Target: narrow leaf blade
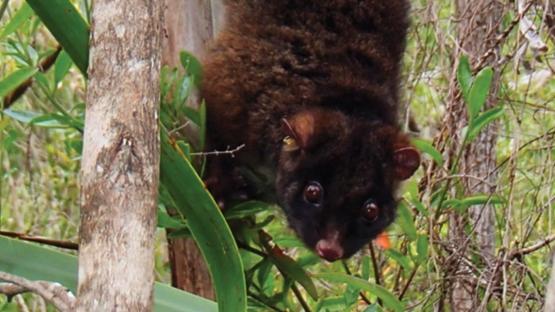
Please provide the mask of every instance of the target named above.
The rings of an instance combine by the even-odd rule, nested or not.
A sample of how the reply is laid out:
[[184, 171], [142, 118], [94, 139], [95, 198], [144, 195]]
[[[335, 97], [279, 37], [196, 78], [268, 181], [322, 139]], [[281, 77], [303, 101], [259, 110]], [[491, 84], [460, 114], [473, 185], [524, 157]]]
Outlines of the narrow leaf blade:
[[[78, 270], [77, 257], [35, 244], [4, 237], [0, 236], [0, 271], [6, 272], [12, 274], [31, 280], [40, 280], [57, 282], [66, 287], [75, 294], [77, 289], [77, 274]], [[217, 311], [216, 303], [161, 283], [156, 283], [154, 289], [154, 311], [161, 312], [176, 312], [183, 311], [190, 312], [205, 311], [209, 312], [213, 311]], [[40, 259], [40, 265], [38, 265], [37, 259]]]
[[37, 73], [38, 69], [30, 67], [26, 67], [28, 68], [23, 68], [16, 71], [10, 74], [1, 81], [0, 82], [0, 98], [4, 97], [10, 92], [17, 88], [20, 85]]
[[318, 298], [316, 287], [310, 276], [306, 272], [300, 265], [287, 255], [277, 248], [272, 248], [274, 249], [268, 251], [269, 256], [272, 261], [279, 269], [283, 274], [292, 279], [300, 283], [310, 296], [315, 300], [319, 299]]
[[166, 133], [162, 134], [160, 175], [162, 183], [176, 203], [176, 208], [186, 217], [189, 228], [203, 255], [209, 268], [215, 288], [219, 311], [246, 311], [247, 298], [245, 277], [243, 273], [243, 266], [236, 243], [228, 226], [219, 208], [207, 190], [191, 164], [175, 146], [171, 144]]
[[78, 11], [69, 0], [27, 0], [28, 3], [51, 33], [69, 55], [75, 64], [84, 75], [87, 76], [87, 70], [89, 54], [89, 27]]
[[0, 39], [1, 39], [9, 35], [15, 31], [25, 22], [33, 15], [33, 11], [27, 3], [23, 3], [19, 10], [15, 13], [8, 23], [6, 24], [0, 33]]
[[472, 142], [476, 137], [482, 129], [490, 123], [504, 115], [504, 108], [499, 106], [482, 113], [476, 119], [472, 120], [470, 124], [467, 129], [466, 142]]
[[422, 152], [428, 154], [439, 166], [443, 165], [443, 157], [441, 153], [429, 142], [425, 140], [419, 139], [412, 139], [411, 142], [416, 148]]
[[468, 99], [469, 94], [473, 79], [472, 76], [472, 71], [470, 65], [469, 60], [467, 56], [462, 56], [459, 61], [459, 64], [457, 70], [457, 80], [461, 89], [464, 99]]
[[402, 312], [400, 311], [404, 311], [404, 306], [402, 302], [396, 297], [386, 289], [379, 285], [370, 283], [362, 279], [356, 277], [338, 273], [321, 273], [316, 275], [316, 277], [326, 280], [330, 282], [339, 283], [345, 283], [351, 286], [359, 288], [369, 292], [381, 299], [386, 307], [392, 310]]
[[493, 71], [490, 67], [486, 67], [478, 73], [471, 88], [469, 92], [468, 101], [468, 110], [469, 116], [471, 120], [477, 116], [484, 105], [488, 97], [493, 77]]

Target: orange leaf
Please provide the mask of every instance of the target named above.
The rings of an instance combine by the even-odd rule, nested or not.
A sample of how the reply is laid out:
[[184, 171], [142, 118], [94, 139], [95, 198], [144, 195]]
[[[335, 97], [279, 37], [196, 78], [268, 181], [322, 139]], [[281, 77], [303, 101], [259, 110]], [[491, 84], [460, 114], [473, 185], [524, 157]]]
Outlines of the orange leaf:
[[385, 232], [381, 232], [374, 240], [374, 241], [379, 248], [386, 250], [390, 248], [391, 248], [391, 243], [388, 234]]

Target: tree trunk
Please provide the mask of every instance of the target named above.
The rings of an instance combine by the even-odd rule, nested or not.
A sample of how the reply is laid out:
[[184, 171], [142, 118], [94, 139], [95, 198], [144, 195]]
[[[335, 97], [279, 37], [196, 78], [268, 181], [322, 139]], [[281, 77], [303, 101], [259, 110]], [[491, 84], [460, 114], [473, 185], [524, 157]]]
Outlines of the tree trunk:
[[[221, 0], [197, 1], [165, 0], [165, 39], [163, 43], [163, 53], [162, 62], [167, 65], [178, 66], [179, 62], [179, 54], [180, 50], [186, 50], [200, 56], [206, 44], [211, 40], [222, 21]], [[215, 299], [215, 294], [213, 289], [209, 272], [201, 253], [193, 239], [168, 239], [169, 257], [172, 275], [172, 285], [176, 287], [210, 299]]]
[[[491, 268], [495, 250], [494, 223], [494, 207], [490, 205], [470, 207], [468, 217], [454, 213], [450, 218], [450, 244], [455, 247], [454, 269], [451, 275], [451, 303], [453, 311], [470, 311], [476, 308], [477, 304], [476, 287], [469, 279], [470, 269], [462, 259], [469, 256], [469, 250], [474, 244], [465, 231], [466, 222], [470, 222], [470, 227], [473, 231], [478, 252], [484, 262], [487, 271]], [[476, 65], [488, 51], [492, 53], [484, 60], [483, 64], [493, 66], [495, 73], [492, 87], [485, 109], [490, 108], [495, 105], [497, 91], [499, 83], [499, 74], [495, 67], [498, 60], [496, 41], [499, 26], [502, 16], [502, 9], [498, 1], [490, 0], [456, 0], [457, 21], [459, 20], [456, 49], [454, 56], [457, 61], [462, 53], [468, 54], [472, 65]], [[495, 191], [496, 177], [495, 173], [496, 162], [495, 143], [497, 139], [496, 124], [489, 124], [480, 134], [465, 150], [459, 164], [459, 171], [464, 177], [462, 181], [466, 195], [477, 194], [491, 194]], [[456, 80], [456, 70], [452, 75], [446, 120], [448, 137], [452, 140], [450, 149], [455, 152], [461, 148], [462, 139], [460, 135], [461, 129], [467, 124], [466, 107], [459, 92]]]
[[554, 253], [552, 260], [551, 266], [552, 266], [550, 277], [548, 284], [546, 287], [545, 301], [544, 306], [544, 312], [555, 312], [555, 255]]
[[162, 4], [155, 1], [118, 1], [96, 0], [93, 7], [91, 28], [89, 77], [82, 166], [81, 214], [78, 299], [77, 311], [151, 311], [153, 299], [154, 267], [154, 240], [159, 172], [159, 129], [158, 118], [160, 54], [162, 15]]

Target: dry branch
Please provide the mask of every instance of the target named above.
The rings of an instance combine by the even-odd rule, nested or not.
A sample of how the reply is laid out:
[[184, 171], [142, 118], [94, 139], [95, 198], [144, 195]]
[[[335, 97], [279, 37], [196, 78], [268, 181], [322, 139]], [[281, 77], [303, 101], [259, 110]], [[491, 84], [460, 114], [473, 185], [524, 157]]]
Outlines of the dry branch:
[[537, 242], [527, 247], [526, 247], [519, 249], [514, 250], [509, 253], [508, 259], [514, 259], [514, 258], [529, 254], [538, 250], [550, 244], [554, 241], [555, 241], [555, 234], [549, 236], [544, 239]]
[[76, 299], [74, 295], [66, 288], [60, 284], [46, 281], [32, 281], [10, 274], [4, 272], [0, 272], [0, 280], [7, 283], [0, 283], [0, 293], [6, 294], [9, 297], [26, 292], [31, 292], [37, 294], [55, 306], [58, 310], [63, 312], [67, 311], [69, 312], [74, 310]]

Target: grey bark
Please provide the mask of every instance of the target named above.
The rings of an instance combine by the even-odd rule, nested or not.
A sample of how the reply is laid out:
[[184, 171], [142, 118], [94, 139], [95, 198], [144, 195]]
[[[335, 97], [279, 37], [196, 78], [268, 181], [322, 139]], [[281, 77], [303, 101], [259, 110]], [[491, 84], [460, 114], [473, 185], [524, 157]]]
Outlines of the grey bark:
[[89, 74], [82, 166], [81, 213], [78, 295], [77, 311], [151, 311], [153, 299], [154, 267], [154, 239], [159, 172], [159, 127], [158, 123], [159, 83], [162, 7], [161, 2], [132, 0], [124, 1], [96, 0], [93, 7], [91, 28]]
[[552, 264], [552, 268], [549, 281], [546, 290], [544, 309], [544, 312], [555, 312], [555, 253], [553, 256]]
[[[221, 0], [187, 1], [176, 0], [165, 0], [165, 35], [163, 43], [163, 53], [162, 60], [163, 64], [171, 66], [178, 66], [180, 50], [186, 50], [198, 56], [202, 55], [203, 50], [213, 37], [223, 21], [223, 9]], [[210, 299], [215, 299], [215, 295], [211, 281], [209, 271], [200, 252], [193, 239], [180, 238], [168, 240], [169, 257], [172, 274], [172, 286], [185, 290]]]
[[[452, 257], [454, 269], [451, 275], [450, 301], [453, 311], [472, 311], [479, 305], [476, 290], [470, 279], [471, 270], [464, 263], [461, 259], [468, 256], [475, 246], [484, 263], [487, 279], [492, 268], [495, 249], [494, 224], [494, 207], [490, 205], [470, 207], [468, 217], [454, 213], [450, 217], [450, 242], [454, 247], [456, 256]], [[493, 52], [485, 60], [484, 64], [493, 67], [495, 73], [491, 91], [484, 110], [493, 107], [496, 103], [496, 95], [499, 83], [499, 75], [495, 67], [499, 58], [495, 40], [503, 11], [500, 3], [493, 0], [456, 0], [457, 19], [459, 23], [457, 29], [457, 47], [454, 55], [457, 60], [463, 54], [468, 54], [472, 65], [476, 65], [488, 51]], [[462, 180], [466, 195], [477, 194], [494, 194], [497, 177], [495, 173], [496, 157], [495, 143], [497, 139], [497, 125], [493, 123], [486, 127], [472, 143], [465, 150], [459, 164], [459, 170], [466, 178]], [[454, 69], [452, 77], [446, 120], [448, 127], [448, 135], [452, 140], [452, 150], [460, 150], [462, 141], [460, 136], [461, 130], [468, 122], [466, 114], [466, 106], [461, 97], [456, 82]], [[465, 223], [469, 221], [474, 235], [469, 237], [465, 230]]]

